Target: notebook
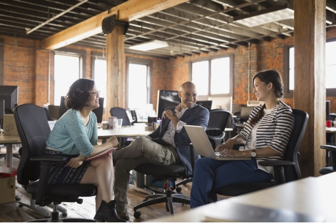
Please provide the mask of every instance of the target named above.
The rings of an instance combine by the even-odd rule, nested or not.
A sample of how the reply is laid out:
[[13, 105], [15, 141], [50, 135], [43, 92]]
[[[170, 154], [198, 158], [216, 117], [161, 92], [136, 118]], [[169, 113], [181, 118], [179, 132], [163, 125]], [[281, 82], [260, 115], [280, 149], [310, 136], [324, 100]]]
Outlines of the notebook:
[[184, 125], [184, 126], [196, 152], [198, 154], [202, 156], [207, 157], [218, 160], [249, 160], [252, 158], [244, 157], [227, 157], [221, 156], [219, 152], [215, 152], [209, 140], [207, 135], [204, 130], [203, 127], [199, 126], [189, 125]]
[[106, 149], [106, 150], [99, 153], [93, 156], [89, 157], [88, 157], [84, 160], [87, 161], [95, 159], [106, 155], [117, 149], [119, 147], [111, 147], [113, 148]]

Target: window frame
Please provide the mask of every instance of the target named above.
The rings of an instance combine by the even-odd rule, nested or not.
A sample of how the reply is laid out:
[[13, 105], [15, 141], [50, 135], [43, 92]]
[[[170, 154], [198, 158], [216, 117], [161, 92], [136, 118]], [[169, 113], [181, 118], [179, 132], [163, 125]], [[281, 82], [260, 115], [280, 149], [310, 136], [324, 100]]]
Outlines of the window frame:
[[[288, 46], [284, 46], [284, 54], [283, 52], [284, 58], [283, 64], [284, 66], [284, 89], [285, 89], [284, 93], [284, 97], [287, 98], [292, 98], [293, 96], [293, 90], [289, 90], [289, 50], [291, 47], [295, 47], [292, 45], [286, 45]], [[326, 96], [328, 97], [332, 97], [336, 96], [336, 88], [331, 88], [327, 89], [326, 87]], [[336, 38], [331, 38], [326, 40], [326, 43], [331, 42], [336, 42]], [[326, 70], [326, 66], [325, 64], [325, 68]], [[294, 74], [295, 76], [295, 73]]]
[[283, 59], [284, 70], [283, 71], [284, 89], [284, 97], [287, 98], [291, 98], [293, 97], [293, 93], [294, 91], [289, 89], [289, 55], [289, 51], [291, 47], [295, 47], [292, 45], [286, 45], [288, 46], [284, 46]]
[[55, 93], [56, 89], [55, 84], [55, 75], [56, 77], [55, 70], [55, 57], [56, 55], [71, 56], [78, 56], [79, 58], [79, 78], [84, 78], [86, 73], [86, 51], [82, 50], [73, 49], [69, 48], [61, 48], [59, 49], [54, 51], [53, 60], [53, 78], [52, 82], [53, 86], [53, 103], [54, 105], [58, 105], [58, 102], [55, 102]]
[[129, 105], [128, 99], [129, 97], [129, 90], [128, 92], [129, 87], [128, 82], [129, 84], [129, 64], [135, 64], [146, 65], [148, 70], [147, 75], [150, 80], [149, 81], [149, 86], [147, 94], [147, 100], [148, 104], [151, 104], [152, 102], [152, 94], [153, 70], [153, 61], [150, 59], [146, 59], [133, 57], [127, 56], [126, 59], [126, 108], [130, 110]]
[[[95, 61], [96, 59], [101, 60], [105, 60], [106, 62], [106, 57], [99, 52], [91, 52], [91, 79], [94, 80], [95, 80], [95, 75], [96, 77], [95, 70]], [[106, 96], [104, 96], [104, 105], [105, 103], [104, 108], [105, 108], [107, 103]], [[106, 77], [107, 75], [107, 69], [106, 71]], [[107, 88], [107, 86], [104, 87]], [[99, 88], [101, 88], [100, 86]], [[106, 93], [107, 95], [107, 92]]]
[[[208, 61], [209, 65], [209, 69], [208, 74], [209, 74], [208, 79], [208, 94], [206, 95], [197, 95], [201, 97], [224, 97], [231, 96], [233, 97], [233, 84], [234, 62], [234, 55], [232, 54], [228, 54], [230, 55], [225, 55], [209, 57], [204, 59], [205, 58], [190, 61], [189, 66], [189, 79], [192, 80], [192, 63], [194, 63], [204, 61]], [[230, 84], [229, 93], [223, 94], [211, 94], [211, 61], [217, 59], [223, 58], [227, 58], [227, 56], [230, 60], [230, 72], [229, 70], [230, 80], [229, 79]]]

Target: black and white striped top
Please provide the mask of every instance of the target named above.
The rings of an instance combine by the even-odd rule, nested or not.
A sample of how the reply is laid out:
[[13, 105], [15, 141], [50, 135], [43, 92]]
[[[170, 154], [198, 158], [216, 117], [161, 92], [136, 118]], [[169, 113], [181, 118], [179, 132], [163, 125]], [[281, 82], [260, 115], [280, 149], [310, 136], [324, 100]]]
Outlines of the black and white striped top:
[[[291, 134], [294, 124], [294, 117], [291, 108], [283, 102], [279, 101], [279, 102], [270, 114], [264, 115], [259, 121], [260, 123], [256, 133], [256, 150], [260, 148], [264, 148], [268, 146], [281, 153], [281, 155], [264, 158], [258, 158], [258, 160], [273, 159], [283, 159], [286, 149], [287, 144]], [[250, 120], [263, 108], [263, 104], [253, 109], [245, 126], [240, 133], [240, 134], [248, 144], [251, 140], [251, 134], [252, 128], [250, 124]]]

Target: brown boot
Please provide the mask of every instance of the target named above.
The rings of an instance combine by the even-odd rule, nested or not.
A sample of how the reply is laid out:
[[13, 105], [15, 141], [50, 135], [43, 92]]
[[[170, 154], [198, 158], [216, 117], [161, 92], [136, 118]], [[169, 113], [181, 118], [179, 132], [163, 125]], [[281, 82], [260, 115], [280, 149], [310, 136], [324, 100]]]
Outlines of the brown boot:
[[129, 221], [129, 216], [127, 212], [125, 213], [119, 212], [117, 211], [118, 216], [122, 219]]
[[108, 203], [107, 203], [103, 200], [94, 218], [96, 221], [109, 222], [126, 222], [126, 220], [120, 218], [117, 213], [116, 210], [116, 202], [117, 201], [113, 200]]

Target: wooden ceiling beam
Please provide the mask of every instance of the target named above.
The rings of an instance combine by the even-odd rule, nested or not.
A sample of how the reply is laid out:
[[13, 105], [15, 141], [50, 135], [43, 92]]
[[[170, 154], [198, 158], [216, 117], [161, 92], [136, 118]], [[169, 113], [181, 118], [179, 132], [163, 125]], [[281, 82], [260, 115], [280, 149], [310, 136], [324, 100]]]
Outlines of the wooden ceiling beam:
[[76, 42], [97, 34], [102, 32], [102, 20], [109, 15], [118, 14], [118, 19], [124, 21], [130, 22], [139, 18], [144, 17], [156, 12], [169, 8], [188, 1], [189, 0], [153, 0], [149, 1], [135, 0], [130, 0], [126, 2], [110, 9], [73, 26], [60, 32], [53, 35], [47, 38], [42, 41], [42, 48], [49, 49], [56, 49]]

